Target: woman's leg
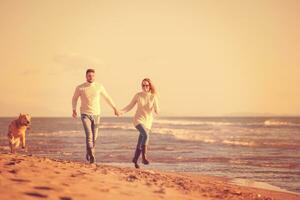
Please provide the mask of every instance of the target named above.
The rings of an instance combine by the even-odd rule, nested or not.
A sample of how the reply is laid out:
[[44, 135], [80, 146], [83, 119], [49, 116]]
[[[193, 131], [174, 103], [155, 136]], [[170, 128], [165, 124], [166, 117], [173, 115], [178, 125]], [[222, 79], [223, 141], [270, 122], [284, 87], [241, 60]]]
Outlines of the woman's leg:
[[136, 148], [132, 162], [135, 164], [135, 168], [140, 168], [138, 164], [138, 160], [142, 150], [142, 143], [143, 135], [140, 130], [141, 130], [141, 125], [137, 125], [136, 128], [139, 132], [139, 135], [137, 143]]
[[135, 165], [135, 168], [140, 168], [138, 164], [138, 160], [140, 156], [141, 152], [142, 151], [140, 146], [141, 136], [139, 136], [138, 140], [138, 144], [137, 144], [134, 156], [132, 161]]
[[149, 164], [149, 160], [147, 158], [147, 147], [149, 140], [149, 130], [145, 128], [144, 127], [143, 125], [139, 124], [137, 127], [138, 131], [139, 129], [141, 140], [140, 138], [140, 142], [138, 143], [140, 150], [141, 148], [142, 154], [143, 164]]

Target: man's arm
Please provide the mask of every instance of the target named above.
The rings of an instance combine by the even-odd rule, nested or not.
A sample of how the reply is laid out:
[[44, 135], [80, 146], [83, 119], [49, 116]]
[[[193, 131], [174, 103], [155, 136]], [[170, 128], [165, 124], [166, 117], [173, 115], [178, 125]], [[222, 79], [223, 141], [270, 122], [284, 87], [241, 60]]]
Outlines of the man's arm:
[[80, 95], [80, 93], [78, 88], [78, 86], [75, 90], [72, 100], [72, 104], [73, 114], [72, 113], [73, 118], [76, 118], [77, 116], [76, 107], [77, 109], [77, 102]]
[[104, 98], [105, 100], [114, 111], [115, 115], [119, 116], [119, 112], [116, 107], [112, 99], [108, 93], [107, 93], [106, 89], [102, 86], [101, 87], [101, 94]]

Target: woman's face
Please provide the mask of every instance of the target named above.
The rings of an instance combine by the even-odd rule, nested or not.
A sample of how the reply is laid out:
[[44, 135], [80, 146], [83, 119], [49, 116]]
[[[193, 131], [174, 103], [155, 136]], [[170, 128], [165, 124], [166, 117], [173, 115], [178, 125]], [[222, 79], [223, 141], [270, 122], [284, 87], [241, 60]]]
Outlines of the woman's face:
[[142, 84], [142, 88], [144, 92], [149, 92], [150, 90], [150, 85], [148, 81], [143, 81]]

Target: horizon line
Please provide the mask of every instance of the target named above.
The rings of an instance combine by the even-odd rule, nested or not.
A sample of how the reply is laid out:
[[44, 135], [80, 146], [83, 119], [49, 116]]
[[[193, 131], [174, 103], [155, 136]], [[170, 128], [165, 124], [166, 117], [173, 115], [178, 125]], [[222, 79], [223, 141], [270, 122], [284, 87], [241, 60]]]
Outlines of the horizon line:
[[[246, 117], [300, 117], [300, 115], [261, 115], [257, 114], [259, 115], [185, 115], [181, 116], [177, 115], [167, 115], [159, 116], [159, 118], [198, 118], [216, 118], [225, 117], [229, 118]], [[39, 116], [31, 115], [32, 118], [72, 118], [72, 116]], [[99, 117], [108, 118], [131, 118], [134, 116], [123, 116], [119, 117], [111, 115], [104, 115]], [[0, 118], [11, 118], [16, 117], [19, 115], [16, 115], [12, 116], [0, 116]], [[76, 117], [79, 118], [80, 118], [80, 116]]]

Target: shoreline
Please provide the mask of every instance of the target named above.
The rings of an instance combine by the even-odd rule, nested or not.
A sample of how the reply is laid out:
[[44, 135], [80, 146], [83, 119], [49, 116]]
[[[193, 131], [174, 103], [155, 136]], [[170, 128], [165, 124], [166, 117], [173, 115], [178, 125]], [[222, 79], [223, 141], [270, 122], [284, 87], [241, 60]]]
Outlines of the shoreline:
[[277, 186], [272, 185], [268, 183], [255, 181], [247, 179], [237, 178], [231, 179], [231, 183], [236, 185], [248, 187], [262, 189], [270, 190], [271, 191], [282, 192], [291, 194], [300, 195], [300, 193], [295, 192], [287, 190], [288, 189], [281, 188]]
[[[236, 185], [248, 187], [260, 189], [264, 189], [279, 192], [283, 192], [293, 194], [300, 195], [300, 193], [289, 190], [285, 188], [282, 188], [278, 186], [270, 184], [270, 183], [258, 181], [250, 179], [244, 178], [235, 178], [217, 175], [206, 174], [202, 174], [199, 172], [184, 172], [170, 171], [163, 169], [157, 169], [154, 171], [166, 172], [173, 173], [177, 173], [185, 175], [198, 176], [198, 175], [202, 176], [215, 177], [213, 178], [221, 179], [230, 183], [234, 185]], [[128, 163], [124, 164], [125, 163], [110, 162], [112, 163], [106, 163], [104, 164], [113, 166], [122, 167], [127, 167], [131, 168], [133, 167], [132, 163]], [[155, 163], [156, 165], [159, 164], [166, 164], [164, 163]], [[145, 169], [145, 170], [149, 170], [149, 169]], [[150, 169], [150, 170], [154, 170], [152, 169]]]
[[60, 160], [51, 159], [44, 157], [39, 157], [30, 155], [12, 154], [0, 153], [0, 185], [1, 199], [30, 199], [34, 198], [53, 199], [97, 199], [101, 197], [103, 199], [138, 199], [143, 198], [143, 200], [152, 199], [189, 199], [193, 200], [220, 199], [255, 199], [274, 200], [276, 199], [295, 200], [300, 198], [299, 194], [286, 191], [277, 191], [238, 185], [232, 179], [189, 173], [162, 172], [157, 170], [149, 170], [137, 169], [126, 167], [120, 167], [103, 164], [90, 165], [90, 164]]

